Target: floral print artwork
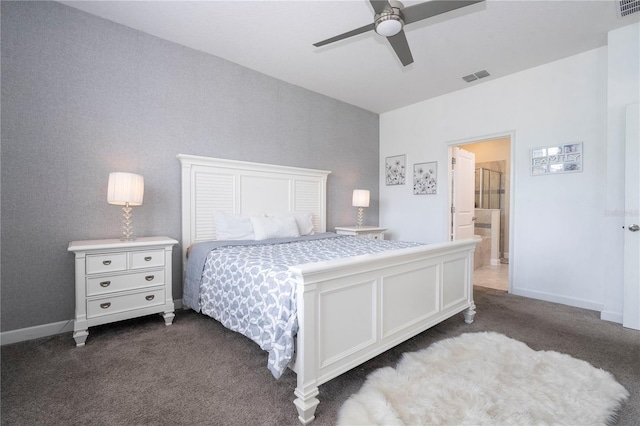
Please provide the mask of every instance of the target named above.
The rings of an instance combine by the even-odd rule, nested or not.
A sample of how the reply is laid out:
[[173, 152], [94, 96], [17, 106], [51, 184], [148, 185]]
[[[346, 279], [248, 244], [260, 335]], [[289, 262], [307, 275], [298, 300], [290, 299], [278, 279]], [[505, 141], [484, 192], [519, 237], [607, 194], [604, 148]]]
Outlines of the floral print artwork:
[[406, 162], [405, 155], [386, 157], [386, 185], [404, 185], [406, 178], [406, 171], [405, 164]]
[[428, 163], [422, 163], [414, 164], [414, 195], [435, 194], [437, 193], [437, 162], [430, 162]]

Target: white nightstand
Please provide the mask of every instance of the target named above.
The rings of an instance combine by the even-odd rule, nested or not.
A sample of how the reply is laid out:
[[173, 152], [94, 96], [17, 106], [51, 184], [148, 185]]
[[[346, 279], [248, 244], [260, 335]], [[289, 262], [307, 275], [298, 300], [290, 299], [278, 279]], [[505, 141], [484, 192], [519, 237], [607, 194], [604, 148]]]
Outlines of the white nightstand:
[[336, 227], [335, 229], [337, 234], [345, 235], [349, 235], [372, 239], [384, 240], [384, 232], [388, 229], [384, 228], [371, 226], [364, 226], [360, 227], [352, 226], [346, 227]]
[[77, 346], [84, 346], [88, 334], [88, 327], [156, 313], [162, 313], [166, 325], [171, 325], [174, 317], [174, 305], [172, 297], [172, 250], [177, 241], [167, 237], [146, 237], [126, 242], [118, 239], [74, 241], [69, 244], [68, 251], [75, 253], [75, 269], [76, 311], [73, 336]]

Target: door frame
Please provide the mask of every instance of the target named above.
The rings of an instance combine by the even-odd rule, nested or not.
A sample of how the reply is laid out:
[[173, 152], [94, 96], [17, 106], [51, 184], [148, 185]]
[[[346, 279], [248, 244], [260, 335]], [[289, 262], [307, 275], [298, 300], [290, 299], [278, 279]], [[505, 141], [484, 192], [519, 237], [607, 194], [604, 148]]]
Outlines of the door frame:
[[451, 238], [450, 228], [453, 220], [451, 210], [453, 189], [452, 184], [453, 180], [451, 164], [453, 156], [453, 147], [457, 146], [460, 147], [471, 144], [485, 142], [496, 139], [510, 138], [510, 177], [509, 200], [509, 245], [508, 256], [509, 260], [508, 267], [508, 292], [512, 294], [515, 275], [515, 265], [517, 261], [516, 256], [515, 237], [516, 211], [515, 207], [516, 167], [516, 130], [509, 130], [507, 131], [456, 140], [451, 140], [446, 143], [447, 151], [447, 185], [448, 201], [445, 206], [446, 212], [445, 217], [448, 217], [447, 228], [448, 239]]
[[624, 222], [623, 252], [624, 266], [623, 295], [622, 326], [640, 331], [640, 284], [637, 280], [639, 274], [638, 255], [640, 232], [632, 232], [627, 228], [631, 225], [640, 223], [637, 212], [638, 202], [638, 188], [637, 184], [640, 144], [638, 128], [640, 108], [639, 103], [627, 105], [625, 113], [626, 118], [625, 149], [625, 157]]

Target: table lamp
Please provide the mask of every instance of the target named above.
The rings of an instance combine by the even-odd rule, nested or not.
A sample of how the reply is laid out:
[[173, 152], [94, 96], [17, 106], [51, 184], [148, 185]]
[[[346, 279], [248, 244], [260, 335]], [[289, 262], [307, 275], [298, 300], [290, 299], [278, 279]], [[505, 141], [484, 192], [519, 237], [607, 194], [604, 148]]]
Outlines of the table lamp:
[[118, 205], [122, 205], [123, 215], [123, 223], [122, 234], [120, 239], [126, 241], [131, 241], [135, 239], [133, 234], [132, 219], [132, 206], [142, 206], [144, 190], [144, 178], [140, 175], [131, 173], [119, 172], [113, 172], [109, 174], [107, 201], [109, 204]]
[[370, 194], [369, 190], [357, 189], [353, 191], [352, 204], [354, 207], [358, 207], [357, 227], [361, 229], [363, 222], [363, 207], [369, 207], [370, 198]]

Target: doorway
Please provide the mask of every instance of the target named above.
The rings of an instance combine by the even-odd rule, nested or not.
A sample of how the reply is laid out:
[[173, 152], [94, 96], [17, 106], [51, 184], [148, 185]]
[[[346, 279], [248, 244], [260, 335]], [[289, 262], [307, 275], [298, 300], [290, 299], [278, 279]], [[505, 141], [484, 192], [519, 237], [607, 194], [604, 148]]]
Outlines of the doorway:
[[[476, 247], [474, 259], [474, 285], [505, 291], [509, 291], [510, 245], [511, 199], [511, 172], [512, 138], [510, 134], [487, 139], [470, 140], [452, 145], [472, 154], [475, 158], [474, 173], [465, 172], [456, 174], [455, 167], [452, 160], [451, 182], [452, 186], [451, 208], [452, 212], [450, 226], [454, 227], [454, 219], [456, 187], [466, 187], [472, 184], [474, 191], [473, 236], [481, 240]], [[461, 182], [457, 179], [471, 179], [473, 182]], [[456, 149], [452, 147], [452, 155]]]

